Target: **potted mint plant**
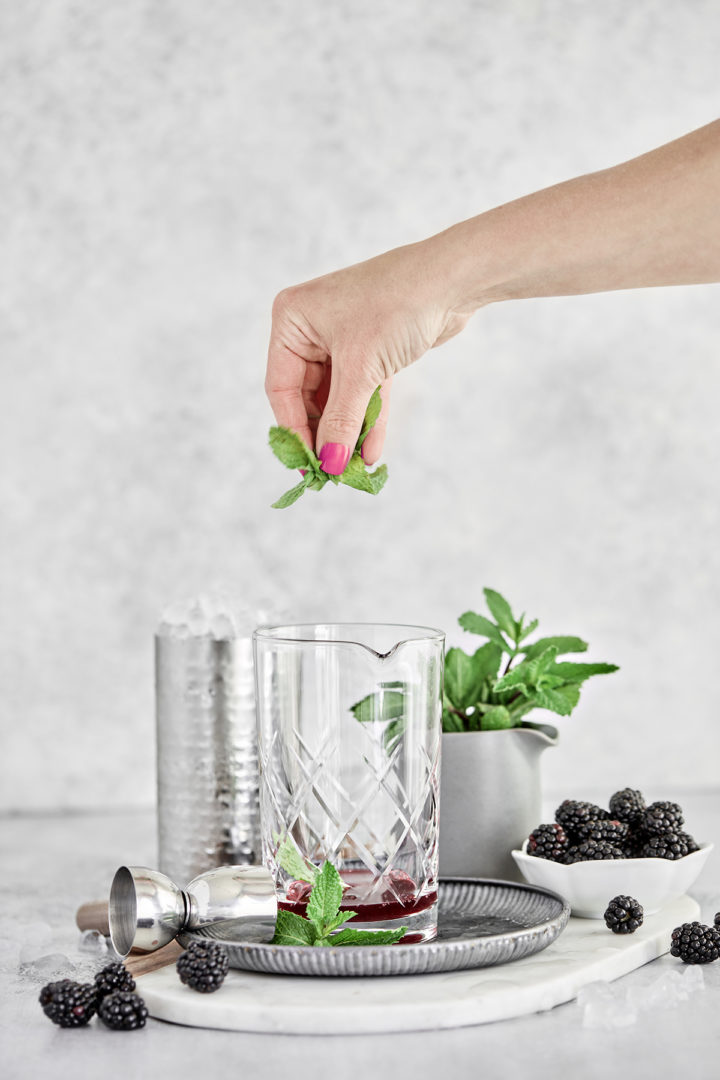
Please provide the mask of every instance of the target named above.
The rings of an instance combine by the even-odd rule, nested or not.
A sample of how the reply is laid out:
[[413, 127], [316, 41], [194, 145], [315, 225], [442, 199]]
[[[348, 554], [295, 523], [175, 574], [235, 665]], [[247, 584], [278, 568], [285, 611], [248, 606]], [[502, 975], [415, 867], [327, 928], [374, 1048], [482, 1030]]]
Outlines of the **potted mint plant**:
[[517, 879], [519, 875], [510, 855], [541, 819], [540, 755], [557, 742], [558, 732], [553, 726], [529, 721], [528, 714], [540, 708], [562, 716], [570, 715], [579, 702], [582, 684], [590, 677], [619, 670], [615, 664], [558, 660], [559, 656], [586, 652], [588, 644], [577, 636], [542, 637], [529, 641], [539, 625], [537, 620], [526, 622], [525, 615], [516, 618], [506, 598], [490, 588], [483, 589], [491, 618], [469, 611], [458, 619], [462, 629], [487, 639], [473, 654], [456, 647], [445, 652], [441, 781], [440, 848], [440, 876], [473, 876]]

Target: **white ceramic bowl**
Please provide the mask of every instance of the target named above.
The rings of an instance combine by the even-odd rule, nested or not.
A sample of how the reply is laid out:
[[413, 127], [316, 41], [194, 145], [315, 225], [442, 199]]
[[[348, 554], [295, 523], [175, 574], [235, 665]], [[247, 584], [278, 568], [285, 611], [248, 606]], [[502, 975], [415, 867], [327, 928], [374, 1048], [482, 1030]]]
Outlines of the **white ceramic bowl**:
[[700, 844], [699, 850], [678, 860], [650, 858], [586, 861], [565, 865], [527, 854], [523, 844], [523, 850], [512, 850], [512, 856], [527, 882], [556, 892], [570, 903], [573, 916], [588, 918], [602, 918], [610, 900], [618, 895], [630, 895], [642, 905], [645, 914], [652, 914], [669, 902], [685, 894], [699, 875], [713, 847], [712, 843]]

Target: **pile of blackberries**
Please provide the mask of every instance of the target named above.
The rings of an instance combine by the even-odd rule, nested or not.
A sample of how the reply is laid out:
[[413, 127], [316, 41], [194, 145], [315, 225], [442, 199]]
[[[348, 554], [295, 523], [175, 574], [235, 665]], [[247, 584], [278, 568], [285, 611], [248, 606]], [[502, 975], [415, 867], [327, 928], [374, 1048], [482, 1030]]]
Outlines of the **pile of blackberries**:
[[115, 1030], [133, 1030], [144, 1026], [148, 1015], [144, 1001], [135, 992], [135, 981], [121, 963], [111, 963], [97, 973], [93, 983], [81, 983], [65, 979], [48, 984], [40, 991], [39, 1000], [45, 1014], [56, 1024], [63, 1028], [86, 1026], [96, 1013], [106, 1026]]
[[683, 830], [684, 819], [681, 807], [673, 802], [659, 801], [646, 806], [644, 796], [637, 790], [624, 788], [611, 796], [608, 810], [588, 802], [565, 799], [557, 809], [554, 823], [540, 825], [530, 834], [527, 844], [527, 854], [565, 864], [585, 861], [650, 857], [677, 860], [699, 849], [693, 837]]

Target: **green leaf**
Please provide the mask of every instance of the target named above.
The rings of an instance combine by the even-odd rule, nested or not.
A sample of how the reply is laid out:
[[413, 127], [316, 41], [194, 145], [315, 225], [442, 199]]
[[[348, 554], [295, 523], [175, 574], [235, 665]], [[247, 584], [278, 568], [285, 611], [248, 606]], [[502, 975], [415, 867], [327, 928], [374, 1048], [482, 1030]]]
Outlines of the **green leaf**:
[[555, 664], [552, 668], [552, 674], [560, 676], [567, 682], [574, 683], [581, 682], [594, 675], [613, 673], [619, 669], [618, 665], [603, 663], [583, 663], [561, 662]]
[[399, 744], [405, 734], [406, 721], [404, 716], [390, 722], [383, 736], [383, 744], [387, 753], [390, 755]]
[[[539, 620], [534, 618], [527, 626], [523, 626], [519, 635], [518, 641], [522, 641], [527, 637], [537, 628]], [[522, 618], [521, 621], [522, 624]]]
[[380, 414], [382, 407], [382, 400], [379, 385], [373, 392], [367, 407], [360, 435], [355, 448], [358, 452], [364, 441], [367, 435], [375, 424]]
[[479, 696], [482, 682], [482, 676], [478, 679], [472, 658], [459, 648], [450, 648], [445, 655], [445, 676], [444, 689], [445, 693], [455, 707], [462, 709], [474, 704]]
[[493, 730], [506, 729], [514, 726], [513, 720], [507, 708], [501, 705], [491, 707], [481, 715], [480, 722], [480, 730]]
[[298, 500], [310, 484], [310, 473], [302, 481], [292, 488], [287, 491], [277, 500], [272, 504], [272, 508], [285, 508], [291, 505]]
[[310, 479], [308, 486], [311, 490], [320, 491], [327, 484], [329, 477], [327, 473], [322, 472], [318, 475], [314, 475]]
[[405, 709], [405, 695], [403, 691], [382, 689], [370, 694], [352, 706], [350, 710], [359, 722], [368, 722], [393, 720], [403, 716]]
[[516, 641], [518, 636], [519, 627], [512, 613], [511, 607], [504, 597], [496, 591], [485, 587], [484, 592], [488, 608], [495, 619], [498, 625], [512, 640]]
[[332, 946], [358, 946], [391, 945], [396, 943], [402, 939], [406, 932], [406, 928], [400, 928], [396, 930], [372, 931], [357, 930], [349, 928], [340, 931], [329, 939]]
[[317, 931], [312, 923], [295, 913], [280, 909], [277, 913], [275, 933], [271, 944], [303, 946], [314, 946], [317, 938]]
[[327, 932], [325, 924], [337, 916], [342, 899], [343, 891], [342, 881], [337, 870], [329, 861], [325, 861], [320, 874], [316, 877], [307, 906], [306, 915], [315, 925], [318, 931], [318, 936], [322, 936]]
[[522, 683], [528, 688], [537, 686], [539, 678], [550, 668], [557, 654], [556, 646], [550, 646], [538, 656], [532, 659], [526, 659], [508, 672], [495, 683], [493, 689], [494, 693], [501, 693], [513, 688], [520, 689]]
[[[301, 855], [291, 838], [287, 835], [278, 848], [275, 858], [278, 865], [288, 874], [296, 880], [312, 883], [319, 877], [320, 870]], [[276, 842], [278, 838], [276, 834], [274, 838]]]
[[350, 459], [346, 468], [339, 478], [340, 483], [371, 494], [378, 494], [387, 480], [387, 466], [382, 465], [370, 473], [359, 453], [354, 453]]
[[566, 687], [576, 691], [576, 696], [574, 702], [568, 694], [564, 693], [559, 689], [545, 688], [541, 688], [535, 691], [534, 698], [536, 707], [547, 709], [559, 715], [569, 715], [579, 699], [580, 692], [579, 687]]
[[325, 923], [325, 935], [328, 937], [344, 923], [349, 921], [357, 915], [357, 913], [352, 911], [341, 911], [336, 916]]
[[283, 464], [292, 469], [308, 467], [311, 463], [315, 456], [296, 432], [286, 427], [275, 426], [270, 428], [269, 435], [269, 444], [274, 454]]
[[460, 626], [467, 631], [476, 634], [487, 637], [501, 648], [504, 652], [511, 652], [510, 648], [500, 632], [499, 628], [493, 623], [485, 617], [473, 612], [469, 611], [460, 616], [458, 621]]
[[475, 677], [480, 684], [486, 679], [493, 680], [497, 677], [502, 657], [502, 649], [493, 642], [488, 642], [478, 648], [471, 658]]
[[[547, 647], [554, 646], [559, 654], [583, 652], [587, 650], [588, 644], [578, 637], [572, 636], [553, 636], [539, 639], [522, 650], [526, 659], [531, 659], [543, 652]], [[534, 624], [537, 625], [537, 619]]]
[[445, 708], [442, 714], [442, 728], [443, 732], [462, 732], [466, 730], [462, 718], [455, 713]]

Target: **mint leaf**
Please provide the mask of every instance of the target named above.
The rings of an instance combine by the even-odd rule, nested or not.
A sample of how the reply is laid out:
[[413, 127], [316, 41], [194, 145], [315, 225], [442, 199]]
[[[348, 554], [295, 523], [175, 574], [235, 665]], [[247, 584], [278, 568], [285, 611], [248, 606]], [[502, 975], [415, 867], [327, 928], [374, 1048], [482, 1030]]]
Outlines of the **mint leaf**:
[[460, 616], [458, 621], [461, 627], [467, 631], [487, 637], [496, 644], [504, 651], [510, 652], [511, 651], [508, 645], [497, 626], [485, 617], [473, 612], [469, 611]]
[[301, 916], [279, 908], [277, 915], [275, 933], [271, 944], [310, 946], [315, 945], [317, 937], [316, 927], [309, 921]]
[[551, 646], [556, 647], [558, 654], [584, 652], [588, 649], [588, 644], [578, 637], [572, 636], [553, 636], [539, 639], [535, 642], [521, 650], [526, 659], [531, 659], [543, 652], [547, 648]]
[[387, 480], [387, 466], [381, 465], [372, 472], [368, 471], [367, 467], [359, 453], [354, 453], [351, 457], [345, 470], [338, 478], [340, 483], [371, 494], [378, 494]]
[[507, 708], [501, 705], [497, 705], [483, 712], [480, 721], [480, 730], [496, 730], [509, 728], [514, 726], [514, 722]]
[[495, 619], [498, 625], [513, 641], [517, 641], [519, 629], [518, 625], [513, 615], [509, 604], [501, 594], [489, 588], [484, 588], [484, 593], [488, 608]]
[[583, 663], [561, 662], [553, 665], [551, 670], [554, 675], [561, 676], [566, 682], [573, 683], [581, 682], [594, 675], [611, 673], [620, 669], [617, 665], [604, 663]]
[[307, 490], [319, 491], [329, 482], [336, 486], [342, 484], [373, 494], [378, 494], [382, 489], [388, 477], [387, 467], [383, 465], [370, 472], [359, 453], [365, 438], [376, 422], [381, 410], [382, 404], [379, 386], [373, 393], [368, 404], [361, 432], [354, 451], [343, 473], [339, 476], [324, 472], [314, 452], [308, 448], [298, 434], [288, 428], [277, 426], [270, 428], [269, 441], [271, 448], [280, 461], [288, 467], [309, 470], [303, 482], [287, 492], [271, 505], [275, 508], [284, 508], [291, 505]]
[[446, 708], [442, 712], [442, 728], [443, 732], [463, 732], [465, 729], [463, 718]]
[[407, 932], [406, 927], [395, 930], [366, 931], [349, 928], [336, 933], [331, 940], [332, 946], [357, 946], [380, 945], [392, 945], [401, 940]]
[[367, 722], [393, 720], [402, 717], [405, 709], [405, 695], [403, 691], [383, 689], [370, 694], [352, 706], [350, 710], [359, 722]]
[[493, 642], [488, 642], [484, 645], [480, 646], [472, 656], [473, 671], [476, 679], [481, 683], [488, 679], [495, 679], [498, 673], [502, 657], [502, 649]]
[[326, 936], [328, 932], [327, 925], [338, 915], [343, 893], [343, 885], [337, 870], [330, 862], [326, 861], [323, 866], [320, 874], [316, 877], [306, 910], [307, 918], [311, 920], [317, 928], [318, 936]]
[[367, 407], [360, 435], [355, 447], [356, 451], [359, 451], [367, 435], [375, 424], [380, 414], [382, 407], [382, 402], [379, 385], [373, 392]]
[[472, 658], [459, 648], [450, 648], [445, 655], [445, 692], [453, 705], [462, 710], [474, 704], [479, 699], [484, 674], [479, 677]]
[[[317, 867], [302, 856], [289, 836], [286, 836], [278, 848], [275, 858], [278, 865], [295, 880], [313, 884], [317, 879], [320, 873]], [[277, 842], [278, 837], [275, 833], [273, 839]]]
[[285, 508], [291, 505], [298, 500], [310, 484], [311, 477], [309, 473], [302, 481], [292, 488], [287, 491], [277, 500], [271, 504], [272, 508]]
[[569, 685], [557, 688], [543, 687], [538, 689], [534, 696], [536, 707], [544, 708], [563, 716], [570, 715], [580, 698], [580, 687], [576, 685]]
[[328, 943], [332, 944], [335, 938], [330, 936], [333, 931], [337, 930], [343, 923], [347, 922], [356, 917], [357, 913], [353, 911], [340, 911], [334, 918], [325, 923], [325, 934], [328, 938]]
[[390, 722], [383, 736], [383, 744], [389, 756], [399, 744], [404, 734], [406, 724], [405, 717], [403, 716]]
[[315, 458], [314, 454], [306, 445], [297, 433], [286, 427], [276, 426], [270, 428], [269, 435], [269, 444], [276, 457], [289, 468], [294, 469], [308, 467]]
[[520, 624], [521, 629], [518, 638], [518, 642], [523, 640], [527, 637], [537, 628], [539, 621], [538, 619], [534, 619], [526, 626], [522, 625], [524, 619], [524, 615], [521, 619]]

